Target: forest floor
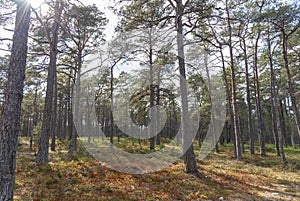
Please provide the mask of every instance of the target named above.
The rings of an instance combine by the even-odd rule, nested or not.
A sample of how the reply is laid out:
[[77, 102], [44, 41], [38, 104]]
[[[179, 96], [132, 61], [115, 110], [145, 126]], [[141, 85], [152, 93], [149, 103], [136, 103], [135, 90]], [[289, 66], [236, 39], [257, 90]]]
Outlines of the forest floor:
[[50, 161], [48, 165], [36, 165], [34, 153], [29, 151], [29, 140], [25, 138], [21, 138], [19, 142], [17, 157], [17, 170], [14, 200], [31, 201], [45, 200], [62, 201], [82, 201], [111, 200], [115, 201], [132, 200], [232, 200], [262, 200], [266, 201], [271, 200], [300, 200], [300, 149], [294, 150], [291, 148], [286, 148], [286, 152], [288, 163], [283, 165], [280, 158], [275, 155], [273, 145], [267, 145], [267, 157], [263, 158], [258, 154], [251, 156], [247, 153], [244, 153], [242, 162], [237, 162], [234, 158], [232, 145], [220, 146], [220, 153], [212, 153], [203, 161], [197, 161], [200, 172], [206, 176], [205, 179], [190, 175], [184, 174], [184, 163], [180, 160], [170, 167], [155, 173], [140, 175], [134, 175], [116, 172], [105, 167], [98, 161], [89, 156], [85, 153], [69, 154], [66, 149], [63, 143], [59, 142], [57, 148], [56, 152], [50, 152]]

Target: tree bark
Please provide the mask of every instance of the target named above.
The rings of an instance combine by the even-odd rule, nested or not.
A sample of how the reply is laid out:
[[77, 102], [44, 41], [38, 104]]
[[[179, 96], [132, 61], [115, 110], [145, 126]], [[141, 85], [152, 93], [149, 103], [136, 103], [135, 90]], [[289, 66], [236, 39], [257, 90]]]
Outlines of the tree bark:
[[[205, 52], [204, 55], [204, 63], [207, 79], [207, 84], [209, 95], [209, 101], [211, 108], [214, 108], [213, 104], [214, 104], [212, 100], [212, 90], [211, 79], [208, 64], [208, 57], [207, 52]], [[215, 124], [216, 120], [215, 119], [215, 115], [213, 111], [212, 112], [211, 114], [212, 118], [212, 125], [214, 138], [213, 142], [216, 142], [215, 148], [215, 152], [217, 153], [221, 152], [219, 150], [218, 144], [218, 141], [216, 139], [215, 128]], [[206, 51], [208, 50], [204, 50]]]
[[241, 147], [240, 142], [241, 144], [241, 134], [239, 122], [239, 117], [237, 103], [236, 91], [235, 70], [233, 54], [232, 37], [232, 29], [231, 25], [229, 9], [230, 9], [228, 4], [229, 4], [228, 0], [226, 0], [226, 7], [227, 19], [229, 35], [229, 41], [230, 59], [231, 79], [231, 96], [232, 104], [233, 118], [234, 134], [235, 138], [236, 156], [237, 160], [242, 160]]
[[114, 105], [113, 95], [114, 91], [114, 85], [113, 81], [114, 77], [114, 66], [112, 66], [110, 70], [110, 92], [111, 106], [111, 110], [110, 127], [110, 144], [113, 145], [114, 129], [114, 117], [113, 113]]
[[[150, 108], [154, 107], [155, 99], [154, 88], [153, 79], [154, 81], [153, 74], [153, 57], [152, 40], [152, 30], [150, 29], [149, 39], [150, 39], [149, 46], [150, 44], [149, 59], [149, 63], [150, 67], [149, 72], [149, 78], [150, 84], [149, 88], [150, 98]], [[150, 151], [154, 151], [155, 147], [155, 137], [151, 137], [150, 140]], [[151, 135], [153, 135], [154, 130], [152, 126], [151, 127], [150, 129]], [[151, 115], [149, 116], [154, 117], [153, 112], [154, 111], [150, 110]], [[151, 119], [152, 123], [154, 120], [155, 119]]]
[[53, 106], [51, 122], [51, 151], [55, 151], [56, 145], [56, 138], [58, 129], [56, 128], [58, 127], [57, 120], [57, 93], [58, 95], [57, 88], [57, 74], [55, 71], [54, 82], [54, 89]]
[[266, 155], [265, 146], [264, 127], [264, 121], [262, 117], [261, 103], [260, 88], [259, 78], [258, 67], [258, 45], [261, 32], [259, 31], [258, 35], [255, 41], [254, 52], [254, 62], [253, 66], [254, 70], [255, 88], [256, 98], [256, 110], [258, 121], [258, 134], [260, 146], [260, 152], [261, 156], [265, 157]]
[[21, 106], [23, 95], [27, 52], [28, 48], [27, 46], [28, 40], [28, 33], [30, 21], [30, 5], [25, 1], [16, 1], [17, 7], [17, 12], [15, 24], [15, 28], [11, 53], [7, 85], [3, 107], [0, 128], [0, 201], [8, 201], [13, 200], [15, 179], [16, 159], [16, 152], [18, 141], [18, 135], [20, 128]]
[[284, 65], [286, 70], [288, 85], [288, 89], [291, 100], [293, 110], [294, 114], [295, 122], [297, 130], [297, 132], [300, 138], [300, 116], [299, 111], [297, 105], [295, 96], [294, 91], [292, 77], [290, 71], [288, 57], [287, 42], [288, 44], [288, 36], [283, 30], [282, 32], [282, 37], [283, 37], [282, 41], [283, 53]]
[[83, 119], [81, 118], [82, 114], [80, 112], [80, 102], [81, 84], [81, 80], [82, 62], [82, 51], [81, 47], [77, 47], [79, 48], [77, 56], [77, 68], [76, 79], [75, 88], [76, 92], [74, 108], [74, 122], [72, 123], [76, 123], [76, 126], [73, 125], [73, 129], [72, 133], [70, 146], [69, 148], [69, 152], [73, 152], [77, 150], [77, 140], [78, 132], [81, 132], [82, 130], [82, 125], [83, 127], [81, 120]]
[[248, 114], [247, 116], [248, 120], [247, 122], [248, 130], [248, 134], [250, 141], [250, 153], [253, 155], [255, 153], [254, 144], [255, 143], [254, 138], [253, 129], [252, 116], [251, 97], [250, 83], [249, 74], [248, 56], [247, 51], [247, 47], [245, 38], [241, 38], [242, 42], [241, 41], [241, 46], [243, 50], [244, 55], [245, 69], [246, 82], [247, 104], [247, 110]]
[[268, 54], [270, 69], [270, 85], [271, 103], [271, 111], [272, 125], [272, 129], [275, 145], [278, 157], [279, 156], [280, 156], [279, 138], [278, 135], [278, 129], [277, 124], [278, 126], [277, 120], [278, 122], [279, 115], [277, 115], [278, 111], [275, 111], [279, 109], [276, 107], [277, 101], [277, 96], [275, 84], [275, 74], [273, 64], [271, 45], [271, 41], [268, 32]]
[[183, 150], [186, 151], [183, 156], [186, 169], [186, 173], [194, 174], [198, 174], [198, 170], [197, 168], [195, 155], [192, 141], [194, 140], [188, 135], [192, 135], [189, 131], [190, 127], [190, 120], [188, 108], [187, 91], [186, 81], [185, 64], [184, 44], [183, 27], [182, 16], [184, 11], [184, 7], [182, 3], [182, 0], [177, 0], [177, 10], [176, 14], [177, 18], [177, 24], [176, 22], [177, 28], [177, 37], [178, 57], [180, 77], [180, 89], [182, 105], [182, 130], [183, 146]]
[[43, 119], [42, 126], [42, 131], [39, 142], [39, 148], [36, 159], [37, 163], [48, 163], [49, 147], [49, 140], [50, 136], [51, 124], [53, 104], [53, 94], [55, 78], [57, 58], [58, 52], [57, 48], [58, 44], [58, 38], [59, 24], [61, 17], [63, 6], [60, 0], [57, 0], [55, 4], [55, 13], [54, 17], [55, 21], [53, 24], [52, 30], [53, 30], [52, 38], [49, 37], [50, 41], [50, 62], [48, 68], [47, 85], [45, 102]]

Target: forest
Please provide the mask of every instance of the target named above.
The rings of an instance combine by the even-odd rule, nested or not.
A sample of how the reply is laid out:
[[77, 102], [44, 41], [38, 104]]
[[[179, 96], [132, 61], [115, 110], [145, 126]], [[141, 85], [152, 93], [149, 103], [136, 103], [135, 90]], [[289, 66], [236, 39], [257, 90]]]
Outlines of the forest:
[[300, 200], [300, 3], [296, 0], [109, 0], [96, 1], [86, 0], [0, 0], [0, 201], [75, 200], [286, 200]]

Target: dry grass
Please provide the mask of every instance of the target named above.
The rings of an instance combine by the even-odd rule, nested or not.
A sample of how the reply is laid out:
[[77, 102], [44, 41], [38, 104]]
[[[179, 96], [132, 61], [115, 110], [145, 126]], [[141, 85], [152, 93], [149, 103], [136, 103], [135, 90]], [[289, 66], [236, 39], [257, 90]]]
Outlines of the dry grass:
[[105, 167], [99, 162], [90, 157], [81, 150], [78, 154], [68, 154], [61, 142], [58, 146], [58, 150], [50, 154], [50, 163], [47, 165], [37, 165], [33, 154], [28, 151], [28, 139], [22, 138], [20, 143], [17, 161], [17, 171], [15, 199], [24, 201], [28, 200], [50, 200], [57, 201], [62, 200], [79, 201], [86, 200], [90, 201], [95, 200], [223, 200], [300, 200], [300, 150], [287, 149], [287, 155], [289, 162], [284, 167], [281, 163], [280, 158], [276, 157], [274, 153], [269, 152], [267, 157], [263, 158], [258, 155], [250, 156], [246, 153], [242, 162], [237, 162], [233, 157], [231, 145], [220, 147], [221, 153], [217, 154], [213, 153], [208, 156], [204, 161], [198, 161], [199, 168], [200, 172], [206, 176], [206, 180], [198, 177], [185, 174], [183, 162], [179, 161], [168, 168], [152, 174], [138, 175], [133, 175], [116, 172]]

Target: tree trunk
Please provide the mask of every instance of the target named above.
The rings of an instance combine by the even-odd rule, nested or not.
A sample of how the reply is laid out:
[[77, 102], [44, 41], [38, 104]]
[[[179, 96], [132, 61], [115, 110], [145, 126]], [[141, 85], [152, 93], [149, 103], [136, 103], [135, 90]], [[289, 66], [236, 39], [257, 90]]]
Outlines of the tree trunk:
[[297, 130], [297, 132], [300, 138], [300, 120], [299, 111], [297, 106], [296, 99], [294, 94], [293, 83], [289, 67], [288, 56], [288, 52], [287, 48], [288, 36], [284, 33], [286, 32], [282, 31], [283, 41], [282, 45], [283, 47], [283, 51], [284, 65], [286, 70], [288, 85], [289, 94], [291, 99], [292, 106], [294, 114], [295, 122]]
[[38, 164], [39, 163], [48, 163], [49, 147], [49, 142], [51, 126], [53, 98], [54, 85], [55, 79], [56, 67], [58, 51], [57, 49], [58, 43], [58, 38], [59, 24], [61, 17], [63, 7], [62, 3], [58, 0], [57, 0], [55, 4], [55, 10], [54, 23], [52, 28], [53, 32], [52, 37], [50, 43], [50, 62], [48, 68], [47, 85], [45, 102], [43, 119], [42, 126], [42, 131], [39, 142], [39, 148], [36, 159]]
[[275, 91], [275, 100], [276, 102], [275, 111], [277, 122], [277, 126], [279, 141], [279, 145], [281, 158], [283, 163], [285, 164], [287, 162], [284, 151], [284, 145], [282, 132], [284, 127], [283, 128], [284, 123], [280, 117], [280, 115], [283, 115], [281, 110], [280, 110], [279, 106], [281, 101], [278, 101], [277, 99], [277, 95]]
[[229, 9], [228, 0], [226, 0], [226, 7], [227, 19], [229, 35], [229, 42], [230, 58], [231, 78], [231, 94], [232, 104], [233, 118], [234, 134], [235, 138], [236, 156], [237, 160], [241, 161], [240, 160], [242, 159], [241, 150], [241, 144], [240, 146], [241, 140], [241, 135], [239, 121], [239, 117], [237, 103], [236, 90], [235, 71], [234, 60], [233, 55], [232, 36], [232, 29], [231, 25]]
[[53, 106], [51, 124], [51, 151], [55, 151], [56, 145], [55, 147], [56, 143], [57, 129], [57, 97], [57, 74], [55, 71], [54, 84], [54, 89]]
[[68, 140], [71, 140], [73, 131], [73, 101], [71, 97], [73, 96], [73, 84], [71, 84], [71, 78], [74, 70], [70, 69], [70, 75], [68, 80], [67, 91], [67, 103], [68, 123]]
[[[153, 80], [154, 80], [153, 71], [153, 57], [152, 40], [152, 30], [150, 29], [149, 39], [150, 39], [149, 46], [150, 44], [149, 59], [149, 65], [150, 69], [149, 70], [149, 79], [150, 83], [149, 87], [150, 99], [150, 108], [154, 107], [155, 99], [154, 89], [154, 85]], [[154, 151], [155, 147], [155, 137], [151, 137], [150, 140], [150, 151]], [[150, 110], [150, 116], [152, 119], [151, 118], [151, 123], [152, 125], [154, 121], [153, 116], [154, 118], [153, 110]], [[150, 131], [150, 135], [152, 136], [154, 131], [153, 126], [151, 126]]]
[[8, 74], [7, 87], [5, 91], [5, 96], [3, 105], [2, 116], [0, 124], [0, 196], [0, 201], [8, 201], [13, 200], [15, 178], [16, 160], [16, 152], [18, 141], [18, 135], [20, 128], [21, 106], [23, 95], [23, 91], [25, 75], [26, 61], [28, 46], [27, 48], [29, 26], [30, 22], [30, 5], [25, 1], [16, 1], [17, 7], [17, 11], [14, 35]]
[[30, 151], [32, 151], [33, 145], [34, 132], [34, 128], [37, 124], [38, 120], [37, 107], [37, 100], [38, 90], [38, 86], [36, 85], [33, 103], [34, 111], [33, 113], [32, 126], [30, 134]]
[[69, 149], [69, 152], [72, 152], [77, 151], [77, 140], [78, 132], [81, 132], [82, 130], [82, 121], [80, 110], [80, 102], [81, 84], [81, 79], [82, 61], [82, 50], [80, 49], [78, 50], [77, 59], [77, 66], [76, 81], [75, 85], [76, 95], [74, 98], [75, 98], [74, 111], [74, 120], [73, 124], [75, 123], [76, 126], [73, 125], [73, 129], [71, 137], [71, 141]]
[[110, 70], [111, 75], [110, 80], [110, 87], [111, 109], [110, 127], [110, 144], [113, 145], [114, 129], [114, 120], [113, 111], [114, 105], [113, 94], [114, 90], [113, 86], [114, 82], [113, 84], [114, 75], [113, 70], [114, 70], [114, 66], [112, 66]]
[[[160, 89], [161, 77], [160, 73], [161, 75], [161, 67], [159, 66], [157, 77], [157, 88], [156, 101], [156, 105], [159, 106], [160, 104]], [[156, 127], [157, 129], [160, 128], [160, 115], [159, 110], [157, 110], [156, 117], [156, 123], [157, 123]], [[161, 144], [161, 132], [159, 132], [156, 137], [156, 143], [159, 147]], [[164, 56], [164, 64], [166, 58]]]
[[61, 96], [59, 102], [58, 106], [59, 110], [58, 109], [58, 114], [57, 129], [57, 135], [59, 138], [59, 140], [62, 140], [63, 132], [62, 133], [63, 123], [63, 103], [62, 98]]
[[[231, 93], [230, 91], [229, 82], [227, 78], [227, 75], [225, 65], [225, 60], [223, 52], [223, 48], [221, 44], [220, 47], [220, 51], [222, 63], [222, 69], [225, 83], [227, 99], [228, 103], [228, 111], [230, 119], [230, 122], [227, 121], [226, 124], [226, 128], [228, 128], [226, 134], [226, 143], [228, 144], [230, 142], [231, 134], [234, 131], [233, 126], [234, 119], [232, 109]], [[236, 155], [236, 145], [235, 147], [234, 145], [235, 151], [235, 157]], [[235, 143], [233, 144], [235, 145]]]
[[279, 138], [278, 135], [278, 127], [279, 115], [277, 115], [278, 111], [275, 111], [279, 109], [277, 107], [276, 109], [277, 99], [276, 89], [275, 82], [276, 82], [275, 78], [275, 74], [273, 64], [272, 54], [271, 47], [271, 41], [268, 34], [268, 54], [270, 69], [270, 85], [271, 103], [271, 110], [272, 126], [272, 130], [274, 138], [275, 145], [276, 147], [277, 155], [280, 156]]
[[255, 88], [256, 98], [256, 110], [258, 121], [258, 134], [260, 146], [260, 150], [261, 156], [265, 157], [266, 155], [265, 146], [264, 127], [264, 121], [262, 117], [261, 103], [260, 88], [259, 78], [258, 65], [258, 45], [261, 33], [260, 30], [255, 41], [254, 54], [254, 62], [253, 66], [254, 70]]
[[[208, 62], [208, 56], [206, 51], [204, 54], [204, 63], [207, 79], [207, 84], [209, 95], [209, 102], [212, 109], [214, 108], [213, 104], [214, 104], [211, 97], [212, 95], [212, 88], [210, 75], [209, 71]], [[213, 110], [211, 114], [212, 116], [212, 122], [211, 122], [213, 130], [213, 143], [217, 143], [215, 145], [215, 152], [218, 153], [219, 153], [218, 142], [215, 135], [215, 117], [214, 111]]]
[[279, 108], [280, 120], [282, 123], [282, 128], [281, 133], [283, 136], [283, 142], [285, 145], [285, 138], [284, 138], [286, 135], [287, 131], [286, 124], [284, 108], [283, 101], [285, 100], [281, 100], [279, 101], [278, 99], [279, 103]]
[[62, 127], [61, 140], [65, 140], [66, 139], [67, 131], [68, 114], [68, 102], [67, 100], [63, 100], [62, 104], [61, 102], [62, 106], [63, 116], [63, 120], [62, 120], [63, 122]]
[[182, 105], [182, 132], [183, 146], [184, 156], [183, 156], [186, 169], [186, 173], [195, 174], [199, 173], [198, 172], [194, 150], [193, 143], [192, 144], [193, 140], [190, 136], [192, 134], [189, 132], [190, 126], [190, 120], [188, 108], [187, 91], [186, 81], [185, 64], [184, 44], [183, 27], [182, 16], [184, 9], [182, 2], [182, 0], [178, 0], [177, 3], [177, 29], [177, 37], [178, 57], [180, 77], [180, 89]]
[[248, 120], [247, 122], [248, 130], [248, 134], [250, 141], [250, 153], [253, 155], [255, 153], [254, 144], [255, 143], [254, 138], [253, 129], [252, 116], [251, 97], [250, 83], [249, 74], [248, 58], [246, 41], [245, 38], [242, 38], [242, 42], [241, 46], [243, 50], [244, 55], [245, 67], [246, 84], [247, 102], [247, 110], [248, 114], [247, 116]]

